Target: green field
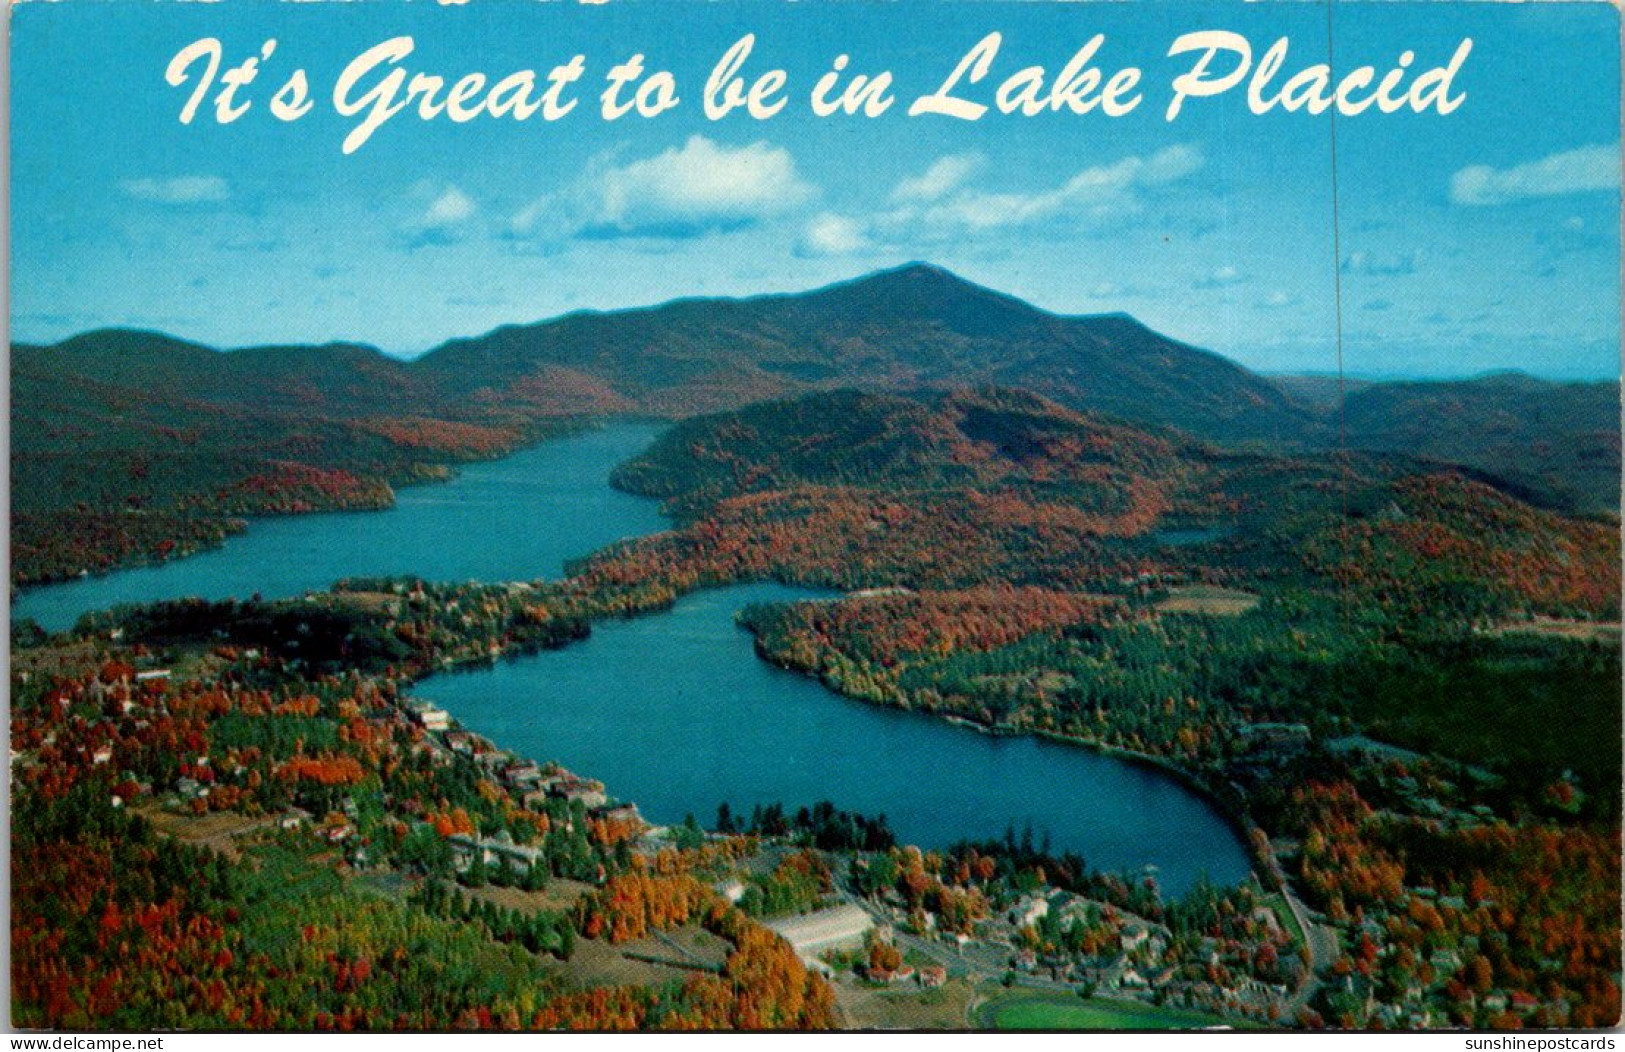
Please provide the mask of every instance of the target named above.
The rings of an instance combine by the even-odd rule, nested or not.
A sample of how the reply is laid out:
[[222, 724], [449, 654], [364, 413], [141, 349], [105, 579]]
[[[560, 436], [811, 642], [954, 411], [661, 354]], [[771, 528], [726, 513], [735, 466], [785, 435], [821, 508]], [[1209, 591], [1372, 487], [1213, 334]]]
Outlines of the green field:
[[1006, 1030], [1175, 1030], [1238, 1025], [1226, 1019], [1193, 1011], [1161, 1008], [1145, 1004], [1094, 999], [1084, 1000], [1059, 994], [1023, 992], [999, 996], [977, 1009], [977, 1025], [984, 1028]]
[[1267, 895], [1264, 901], [1275, 915], [1283, 930], [1289, 934], [1297, 946], [1301, 948], [1305, 942], [1306, 936], [1283, 896], [1278, 893]]

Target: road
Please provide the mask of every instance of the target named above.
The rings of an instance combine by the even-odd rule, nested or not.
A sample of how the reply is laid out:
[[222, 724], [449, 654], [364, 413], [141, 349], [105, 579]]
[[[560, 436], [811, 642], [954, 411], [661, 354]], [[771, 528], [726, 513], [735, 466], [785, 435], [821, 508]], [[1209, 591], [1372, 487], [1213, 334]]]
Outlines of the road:
[[1321, 985], [1320, 971], [1333, 963], [1340, 954], [1336, 933], [1326, 925], [1316, 922], [1308, 909], [1297, 896], [1288, 881], [1282, 881], [1283, 896], [1305, 938], [1304, 955], [1308, 973], [1307, 979], [1288, 1001], [1289, 1018], [1294, 1018], [1300, 1010], [1307, 1006]]

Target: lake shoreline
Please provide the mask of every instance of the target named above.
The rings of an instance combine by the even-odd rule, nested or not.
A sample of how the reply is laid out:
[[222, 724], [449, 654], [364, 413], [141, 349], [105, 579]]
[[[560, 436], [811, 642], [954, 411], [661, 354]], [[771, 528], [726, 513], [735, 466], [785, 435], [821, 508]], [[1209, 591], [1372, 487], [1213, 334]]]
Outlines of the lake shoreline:
[[[931, 777], [928, 772], [954, 768], [953, 756], [983, 756], [983, 747], [952, 747], [944, 754], [942, 739], [928, 729], [964, 726], [977, 731], [976, 739], [1065, 746], [1142, 773], [1170, 788], [1164, 794], [1164, 805], [1128, 802], [1148, 790], [1135, 778], [1126, 784], [1111, 769], [1085, 764], [1068, 755], [1054, 754], [1047, 761], [1042, 753], [1004, 753], [1006, 760], [981, 759], [990, 780], [1005, 777], [998, 772], [1017, 760], [1045, 772], [1024, 800], [1037, 810], [985, 811], [989, 817], [1002, 815], [985, 828], [953, 809], [932, 813], [936, 833], [910, 829], [909, 821], [919, 824], [901, 800], [876, 805], [851, 791], [859, 786], [844, 777], [845, 768], [835, 762], [810, 786], [770, 774], [759, 787], [742, 791], [704, 790], [689, 794], [685, 785], [695, 778], [694, 772], [660, 773], [660, 791], [650, 798], [650, 768], [660, 768], [658, 755], [651, 755], [652, 764], [628, 763], [628, 755], [640, 758], [637, 729], [614, 720], [624, 717], [591, 713], [586, 718], [625, 728], [624, 733], [607, 732], [592, 747], [571, 751], [567, 741], [581, 720], [580, 697], [604, 696], [601, 708], [616, 710], [620, 703], [612, 690], [579, 690], [582, 668], [600, 667], [625, 676], [603, 653], [571, 660], [568, 666], [530, 666], [525, 657], [547, 661], [552, 653], [576, 651], [581, 646], [615, 647], [623, 655], [628, 648], [657, 646], [664, 636], [692, 636], [700, 619], [687, 604], [700, 600], [708, 626], [726, 625], [727, 632], [748, 640], [752, 653], [744, 663], [807, 685], [808, 694], [782, 700], [789, 710], [775, 710], [781, 720], [799, 704], [817, 707], [817, 717], [830, 722], [848, 725], [837, 707], [860, 701], [794, 669], [787, 669], [757, 654], [753, 635], [736, 620], [743, 607], [766, 597], [716, 601], [734, 588], [765, 589], [802, 587], [777, 581], [745, 581], [686, 591], [673, 602], [628, 614], [616, 613], [590, 619], [591, 631], [588, 637], [529, 654], [506, 652], [427, 670], [411, 681], [413, 692], [450, 712], [460, 725], [510, 752], [557, 762], [603, 781], [617, 798], [636, 802], [655, 822], [674, 821], [684, 812], [700, 814], [724, 800], [732, 804], [807, 805], [826, 798], [845, 810], [882, 814], [893, 820], [900, 839], [933, 848], [996, 836], [999, 828], [1025, 821], [1048, 831], [1059, 841], [1057, 849], [1075, 850], [1089, 860], [1090, 869], [1133, 877], [1147, 864], [1156, 864], [1171, 898], [1184, 894], [1203, 870], [1216, 884], [1237, 885], [1266, 872], [1252, 852], [1249, 828], [1242, 816], [1203, 781], [1176, 763], [1075, 738], [1025, 730], [990, 734], [986, 728], [945, 715], [870, 702], [849, 711], [869, 710], [890, 714], [905, 728], [900, 737], [933, 757], [933, 765], [914, 776], [937, 784], [930, 791], [947, 797], [958, 796], [954, 781]], [[1148, 857], [1136, 846], [1160, 841], [1195, 845], [1225, 829], [1224, 840], [1231, 844], [1199, 866], [1177, 854]], [[1107, 828], [1138, 819], [1152, 824], [1144, 833], [1101, 841], [1079, 830], [1104, 821]], [[1078, 793], [1071, 799], [1095, 802], [1081, 811], [1052, 803], [1047, 809], [1036, 806], [1048, 794], [1075, 778]], [[798, 735], [793, 725], [781, 731], [791, 764], [796, 753], [812, 746], [805, 734]], [[862, 745], [872, 747], [876, 764], [885, 769], [888, 762], [880, 757], [894, 755], [887, 742], [900, 736], [881, 734]], [[640, 630], [609, 643], [601, 631], [608, 626], [638, 625]], [[665, 684], [647, 698], [707, 688]], [[1178, 833], [1178, 822], [1217, 822], [1211, 832], [1199, 832], [1200, 826]], [[664, 752], [683, 752], [680, 731], [662, 746]], [[682, 617], [686, 607], [694, 621], [663, 623], [654, 614]], [[849, 743], [842, 735], [821, 744], [838, 753]], [[887, 730], [887, 724], [858, 723], [865, 733]], [[1165, 794], [1175, 788], [1189, 803], [1176, 805]], [[614, 738], [624, 739], [611, 756], [601, 747]], [[731, 683], [708, 685], [720, 694], [729, 691]], [[1127, 808], [1115, 822], [1102, 816]], [[767, 601], [799, 601], [799, 596], [775, 597]], [[732, 670], [733, 674], [752, 675], [750, 668]], [[431, 679], [452, 690], [429, 687]], [[765, 726], [779, 732], [779, 720]], [[935, 720], [915, 720], [922, 715], [935, 715]], [[688, 764], [704, 766], [703, 756]], [[738, 654], [726, 659], [738, 666]], [[630, 766], [632, 783], [623, 774]], [[1125, 793], [1131, 784], [1143, 788]]]
[[398, 479], [384, 479], [390, 493], [389, 502], [366, 506], [324, 506], [282, 511], [261, 511], [250, 514], [230, 513], [220, 514], [221, 535], [206, 542], [189, 544], [165, 554], [137, 553], [118, 560], [109, 565], [62, 576], [45, 577], [21, 583], [14, 578], [9, 582], [10, 607], [15, 607], [19, 600], [48, 589], [82, 581], [104, 579], [127, 571], [162, 568], [223, 549], [230, 541], [248, 536], [254, 525], [328, 515], [367, 514], [392, 511], [399, 506], [398, 492], [455, 483], [469, 466], [496, 464], [547, 445], [618, 424], [669, 427], [673, 420], [640, 413], [586, 415], [558, 431], [525, 440], [492, 455], [426, 464], [424, 474]]
[[1250, 817], [1244, 801], [1215, 790], [1205, 778], [1168, 758], [1083, 737], [1040, 728], [995, 727], [957, 714], [935, 712], [846, 693], [834, 688], [818, 670], [803, 669], [776, 661], [758, 645], [753, 649], [759, 659], [773, 666], [817, 682], [834, 696], [883, 709], [920, 715], [970, 730], [990, 738], [1028, 738], [1083, 750], [1153, 770], [1170, 777], [1203, 799], [1236, 833], [1250, 860], [1252, 875], [1271, 882], [1275, 881], [1273, 859], [1260, 857], [1255, 850], [1253, 832], [1262, 828]]
[[[443, 531], [445, 544], [390, 566], [375, 566], [367, 556], [392, 547], [390, 533], [411, 517], [423, 518], [425, 504], [453, 504], [459, 497], [440, 494], [488, 489], [492, 477], [524, 471], [531, 458], [561, 461], [547, 466], [546, 479], [557, 479], [562, 488], [600, 486], [624, 504], [641, 503], [634, 517], [618, 507], [612, 515], [636, 521], [629, 535], [657, 531], [668, 523], [651, 501], [608, 489], [602, 479], [614, 465], [646, 447], [670, 422], [596, 415], [556, 433], [498, 455], [446, 465], [443, 476], [413, 478], [400, 487], [391, 506], [374, 508], [318, 508], [235, 518], [243, 526], [214, 544], [189, 546], [184, 554], [134, 559], [99, 571], [11, 588], [8, 614], [14, 624], [34, 619], [48, 634], [71, 629], [80, 615], [127, 604], [188, 597], [213, 599], [284, 598], [328, 590], [343, 578], [361, 576], [420, 576], [427, 580], [532, 580], [556, 575], [561, 561], [581, 553], [576, 541], [562, 548], [573, 524], [564, 523], [554, 533], [559, 550], [525, 565], [498, 556], [499, 567], [446, 569], [447, 552], [466, 547], [458, 531]], [[604, 462], [583, 475], [571, 472], [572, 443], [587, 443], [589, 456]], [[616, 534], [593, 538], [593, 520], [573, 525], [589, 534], [578, 542], [589, 549], [614, 541]], [[381, 540], [370, 548], [350, 540], [370, 532]], [[304, 570], [325, 563], [334, 564], [331, 571]], [[488, 516], [478, 525], [489, 527], [497, 516]]]
[[[745, 604], [841, 596], [832, 590], [770, 580], [716, 582], [640, 609], [603, 611], [587, 620], [587, 638], [544, 650], [588, 651], [561, 664], [531, 666], [519, 659], [553, 660], [517, 639], [400, 677], [401, 689], [436, 701], [441, 693], [472, 698], [472, 705], [446, 704], [464, 726], [506, 750], [588, 771], [663, 822], [719, 804], [840, 802], [847, 810], [888, 815], [903, 838], [932, 848], [1026, 824], [1054, 833], [1058, 847], [1079, 851], [1100, 871], [1131, 873], [1156, 862], [1170, 888], [1182, 888], [1202, 870], [1224, 883], [1242, 882], [1254, 868], [1236, 824], [1212, 793], [1177, 768], [1093, 747], [1075, 756], [1034, 752], [1043, 735], [1004, 736], [1009, 745], [976, 744], [993, 736], [953, 734], [951, 720], [917, 721], [903, 711], [875, 720], [849, 697], [744, 652], [754, 642], [735, 617]], [[217, 554], [71, 589], [25, 612], [52, 629], [67, 627], [85, 612], [186, 596], [291, 598], [327, 591], [343, 579], [512, 582], [567, 581], [571, 562], [618, 542], [671, 529], [656, 500], [609, 487], [604, 478], [658, 435], [658, 428], [606, 421], [495, 461], [468, 465], [443, 487], [419, 487], [384, 514], [315, 513], [275, 517]], [[943, 778], [946, 771], [979, 772], [973, 779]], [[563, 670], [565, 683], [542, 683]]]

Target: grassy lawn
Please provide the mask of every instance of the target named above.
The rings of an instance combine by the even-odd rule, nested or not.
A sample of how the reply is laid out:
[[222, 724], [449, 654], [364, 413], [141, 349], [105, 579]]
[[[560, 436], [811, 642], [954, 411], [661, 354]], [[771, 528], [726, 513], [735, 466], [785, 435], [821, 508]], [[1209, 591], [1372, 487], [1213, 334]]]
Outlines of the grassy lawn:
[[981, 1027], [1004, 1030], [1154, 1030], [1197, 1029], [1214, 1026], [1237, 1026], [1236, 1022], [1193, 1011], [1098, 999], [1085, 1000], [1058, 994], [1031, 992], [1016, 992], [998, 996], [977, 1009], [977, 1024]]
[[933, 989], [868, 987], [852, 981], [842, 981], [835, 984], [837, 1003], [848, 1026], [865, 1029], [927, 1029], [960, 1030], [964, 1029], [972, 994], [971, 985], [961, 980], [953, 980], [943, 987]]
[[1303, 946], [1305, 942], [1305, 935], [1296, 918], [1285, 900], [1284, 896], [1278, 893], [1268, 895], [1265, 899], [1265, 903], [1277, 917], [1277, 921], [1299, 947]]

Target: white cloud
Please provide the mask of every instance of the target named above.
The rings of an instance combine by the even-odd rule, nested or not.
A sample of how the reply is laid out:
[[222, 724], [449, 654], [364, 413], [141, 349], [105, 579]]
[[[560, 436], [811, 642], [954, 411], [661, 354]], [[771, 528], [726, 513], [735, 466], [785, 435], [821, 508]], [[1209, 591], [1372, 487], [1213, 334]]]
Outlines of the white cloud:
[[1088, 288], [1086, 293], [1091, 299], [1104, 301], [1108, 304], [1115, 303], [1128, 299], [1138, 299], [1153, 295], [1149, 287], [1133, 282], [1111, 281], [1101, 281]]
[[849, 255], [873, 247], [860, 222], [848, 217], [826, 212], [813, 217], [807, 224], [796, 246], [797, 254], [805, 256], [828, 256]]
[[901, 181], [891, 195], [893, 207], [862, 218], [826, 214], [814, 218], [796, 247], [804, 254], [837, 254], [881, 246], [917, 249], [923, 245], [957, 242], [967, 237], [1045, 228], [1066, 229], [1095, 226], [1142, 212], [1147, 192], [1180, 181], [1200, 169], [1204, 162], [1198, 149], [1174, 145], [1147, 157], [1128, 157], [1115, 163], [1083, 169], [1059, 186], [1023, 192], [996, 192], [965, 184], [982, 163], [977, 154], [951, 155], [939, 159], [921, 175]]
[[1494, 205], [1583, 192], [1617, 190], [1621, 184], [1619, 143], [1609, 145], [1591, 145], [1551, 155], [1536, 161], [1504, 169], [1481, 165], [1467, 167], [1456, 172], [1450, 180], [1450, 198], [1456, 204], [1474, 206]]
[[1249, 279], [1236, 267], [1232, 265], [1225, 265], [1217, 268], [1196, 282], [1196, 288], [1207, 289], [1218, 288], [1241, 284]]
[[214, 176], [179, 176], [170, 178], [143, 178], [122, 181], [119, 185], [124, 194], [139, 200], [169, 205], [180, 205], [222, 202], [230, 197], [229, 186], [224, 179]]
[[723, 223], [779, 214], [811, 197], [811, 188], [800, 179], [789, 151], [760, 142], [736, 149], [724, 148], [701, 136], [692, 136], [684, 146], [606, 173], [604, 180], [605, 220], [624, 228], [670, 220]]
[[1390, 277], [1414, 274], [1420, 266], [1422, 257], [1418, 250], [1389, 254], [1373, 253], [1362, 251], [1354, 251], [1342, 261], [1342, 272], [1379, 277]]
[[920, 175], [901, 180], [894, 189], [891, 196], [894, 202], [933, 201], [958, 188], [985, 165], [986, 160], [983, 155], [975, 152], [942, 156]]
[[422, 212], [404, 224], [401, 231], [410, 247], [414, 248], [434, 244], [449, 244], [462, 239], [478, 209], [476, 202], [455, 185], [447, 184], [441, 188], [422, 183], [416, 191], [420, 198], [428, 201]]
[[520, 238], [560, 239], [578, 236], [607, 238], [624, 236], [681, 237], [744, 226], [793, 211], [816, 195], [816, 188], [802, 179], [788, 150], [761, 142], [731, 149], [696, 134], [685, 143], [654, 156], [619, 165], [600, 162], [574, 186], [541, 198], [514, 215], [509, 233]]
[[477, 209], [473, 200], [455, 186], [449, 186], [433, 202], [423, 216], [422, 221], [425, 225], [436, 226], [445, 226], [459, 223], [471, 217]]
[[1087, 221], [1103, 221], [1134, 214], [1142, 208], [1141, 194], [1145, 189], [1173, 184], [1200, 169], [1204, 162], [1199, 150], [1180, 145], [1166, 148], [1148, 157], [1131, 156], [1109, 165], [1086, 168], [1057, 188], [1027, 193], [997, 193], [967, 189], [938, 204], [928, 206], [916, 217], [926, 225], [971, 233], [1006, 227], [1026, 226], [1064, 218]]
[[1273, 290], [1260, 300], [1258, 306], [1264, 309], [1280, 309], [1297, 305], [1299, 301], [1297, 296], [1281, 290]]

